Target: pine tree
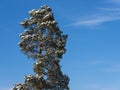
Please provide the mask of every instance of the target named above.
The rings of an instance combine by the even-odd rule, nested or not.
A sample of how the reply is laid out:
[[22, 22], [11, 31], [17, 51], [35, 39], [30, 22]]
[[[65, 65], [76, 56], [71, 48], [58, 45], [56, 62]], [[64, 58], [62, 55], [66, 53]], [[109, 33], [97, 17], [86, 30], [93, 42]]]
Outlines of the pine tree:
[[52, 11], [51, 13], [51, 8], [47, 6], [42, 6], [41, 8], [37, 10], [33, 9], [33, 10], [29, 12], [30, 18], [25, 20], [21, 22], [21, 26], [23, 26], [25, 30], [24, 33], [20, 34], [21, 42], [19, 43], [19, 47], [20, 47], [22, 52], [30, 58], [34, 59], [35, 61], [33, 69], [35, 74], [33, 75], [31, 75], [25, 76], [25, 83], [23, 84], [16, 84], [12, 90], [69, 90], [68, 83], [69, 85], [69, 78], [66, 74], [65, 76], [62, 72], [59, 63], [61, 58], [62, 60], [62, 56], [66, 51], [65, 47], [66, 43], [67, 35], [63, 35], [63, 33], [59, 28], [57, 25], [57, 23], [54, 18]]

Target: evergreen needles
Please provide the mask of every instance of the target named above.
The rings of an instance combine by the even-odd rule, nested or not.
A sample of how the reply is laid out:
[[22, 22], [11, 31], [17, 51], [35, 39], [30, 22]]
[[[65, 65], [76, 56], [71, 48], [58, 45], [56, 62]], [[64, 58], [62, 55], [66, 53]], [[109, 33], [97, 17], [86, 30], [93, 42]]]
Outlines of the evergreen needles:
[[20, 34], [21, 42], [19, 43], [19, 47], [20, 47], [22, 52], [30, 58], [32, 58], [36, 60], [33, 68], [35, 75], [31, 75], [25, 76], [25, 83], [23, 84], [16, 84], [14, 88], [11, 90], [69, 90], [68, 83], [69, 85], [69, 79], [67, 75], [63, 75], [59, 63], [62, 56], [66, 51], [65, 47], [66, 43], [67, 35], [63, 35], [58, 26], [57, 27], [57, 23], [55, 20], [52, 11], [51, 13], [51, 8], [47, 6], [42, 6], [39, 10], [35, 10], [35, 9], [29, 12], [30, 17], [29, 19], [25, 19], [21, 24], [25, 29], [24, 33]]

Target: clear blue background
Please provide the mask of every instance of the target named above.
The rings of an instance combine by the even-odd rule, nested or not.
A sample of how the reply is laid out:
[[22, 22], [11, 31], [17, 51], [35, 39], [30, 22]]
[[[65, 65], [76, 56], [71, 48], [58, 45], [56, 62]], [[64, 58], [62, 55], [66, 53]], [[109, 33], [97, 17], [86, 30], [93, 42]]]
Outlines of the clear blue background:
[[28, 11], [34, 9], [38, 9], [42, 5], [49, 5], [53, 10], [54, 15], [56, 20], [58, 21], [58, 25], [64, 33], [69, 35], [66, 47], [67, 48], [67, 52], [63, 57], [60, 64], [61, 64], [63, 73], [66, 73], [70, 78], [70, 90], [120, 90], [120, 0], [0, 0], [0, 90], [9, 90], [13, 87], [15, 83], [23, 83], [24, 79], [24, 75], [33, 74], [32, 67], [33, 69], [33, 61], [28, 59], [20, 50], [17, 44], [20, 40], [18, 35], [25, 30], [18, 24], [25, 18], [29, 18]]

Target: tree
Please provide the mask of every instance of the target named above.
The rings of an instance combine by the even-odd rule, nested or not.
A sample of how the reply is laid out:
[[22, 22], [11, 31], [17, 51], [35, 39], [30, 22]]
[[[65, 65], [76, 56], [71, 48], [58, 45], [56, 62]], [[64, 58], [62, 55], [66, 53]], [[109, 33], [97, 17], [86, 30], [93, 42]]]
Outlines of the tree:
[[61, 70], [61, 68], [59, 64], [60, 60], [62, 57], [62, 56], [66, 51], [65, 47], [66, 43], [67, 35], [63, 35], [63, 33], [59, 28], [57, 25], [57, 23], [54, 18], [52, 11], [51, 13], [51, 8], [47, 6], [42, 6], [41, 8], [37, 10], [33, 9], [33, 10], [29, 12], [30, 17], [29, 19], [25, 19], [21, 24], [25, 29], [24, 33], [20, 34], [21, 42], [19, 43], [19, 47], [20, 47], [22, 52], [30, 58], [33, 58], [35, 61], [33, 69], [35, 74], [36, 75], [31, 75], [25, 76], [25, 83], [23, 84], [16, 84], [12, 90], [69, 90], [68, 83], [69, 85], [69, 78], [68, 76], [63, 74]]

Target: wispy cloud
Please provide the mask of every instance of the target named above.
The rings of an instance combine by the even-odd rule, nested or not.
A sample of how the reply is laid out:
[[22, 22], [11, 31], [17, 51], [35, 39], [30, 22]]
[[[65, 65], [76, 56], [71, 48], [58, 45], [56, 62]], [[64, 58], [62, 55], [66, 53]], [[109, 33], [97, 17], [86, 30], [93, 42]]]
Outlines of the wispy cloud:
[[[117, 6], [113, 7], [101, 7], [96, 9], [98, 10], [94, 13], [90, 15], [85, 15], [82, 17], [81, 18], [83, 19], [76, 19], [78, 20], [73, 23], [71, 24], [74, 26], [93, 26], [100, 25], [104, 23], [115, 21], [120, 20], [120, 7], [115, 7]], [[120, 3], [120, 0], [111, 0], [108, 2]]]
[[99, 16], [101, 17], [96, 17], [88, 19], [80, 20], [72, 24], [75, 26], [79, 26], [83, 25], [86, 26], [97, 25], [107, 22], [111, 21], [120, 20], [120, 17], [116, 17], [108, 16]]
[[115, 20], [120, 20], [120, 16], [117, 14], [115, 15], [103, 15], [99, 16], [99, 15], [95, 17], [91, 16], [89, 19], [85, 19], [79, 20], [73, 23], [72, 25], [75, 26], [93, 26], [102, 24], [106, 22], [117, 21]]
[[120, 0], [109, 0], [109, 2], [118, 3], [116, 4], [120, 3]]

